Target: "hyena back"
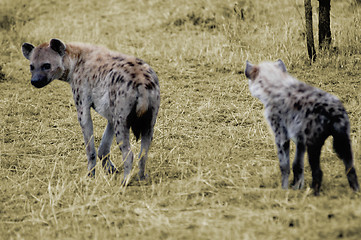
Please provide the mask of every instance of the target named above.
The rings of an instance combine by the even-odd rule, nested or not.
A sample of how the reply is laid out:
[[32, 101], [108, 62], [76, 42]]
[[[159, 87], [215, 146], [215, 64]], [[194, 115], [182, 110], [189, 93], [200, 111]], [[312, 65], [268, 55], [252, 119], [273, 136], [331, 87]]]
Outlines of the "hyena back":
[[87, 154], [89, 175], [95, 176], [96, 152], [94, 144], [93, 127], [90, 111], [90, 107], [107, 119], [108, 123], [102, 137], [98, 151], [98, 156], [107, 172], [111, 173], [118, 172], [108, 157], [114, 134], [123, 156], [124, 166], [124, 180], [131, 171], [133, 160], [133, 154], [130, 148], [129, 137], [130, 127], [137, 139], [141, 137], [141, 148], [139, 156], [139, 178], [144, 180], [145, 163], [153, 135], [153, 131], [160, 104], [160, 89], [157, 75], [149, 65], [140, 59], [112, 51], [102, 47], [77, 43], [65, 44], [57, 39], [52, 39], [49, 43], [45, 43], [35, 47], [27, 42], [22, 45], [22, 53], [30, 62], [31, 82], [35, 87], [42, 88], [56, 78], [69, 83], [71, 87], [77, 111], [78, 120], [82, 129]]
[[289, 152], [290, 138], [296, 143], [296, 149], [295, 158], [292, 166], [293, 168], [294, 179], [292, 184], [295, 189], [299, 189], [303, 187], [304, 181], [304, 165], [303, 160], [305, 151], [307, 150], [310, 165], [312, 172], [312, 185], [315, 195], [319, 194], [323, 174], [320, 168], [320, 157], [321, 149], [325, 141], [330, 135], [333, 136], [333, 146], [336, 153], [343, 161], [346, 169], [346, 173], [350, 187], [355, 191], [359, 190], [359, 186], [353, 160], [350, 138], [350, 126], [347, 112], [338, 98], [326, 92], [303, 83], [289, 75], [283, 62], [280, 60], [274, 63], [262, 63], [258, 65], [252, 65], [247, 60], [245, 74], [249, 81], [249, 86], [251, 94], [255, 97], [259, 98], [265, 107], [265, 116], [274, 133], [278, 152], [282, 177], [282, 188], [288, 189], [288, 179], [290, 171]]

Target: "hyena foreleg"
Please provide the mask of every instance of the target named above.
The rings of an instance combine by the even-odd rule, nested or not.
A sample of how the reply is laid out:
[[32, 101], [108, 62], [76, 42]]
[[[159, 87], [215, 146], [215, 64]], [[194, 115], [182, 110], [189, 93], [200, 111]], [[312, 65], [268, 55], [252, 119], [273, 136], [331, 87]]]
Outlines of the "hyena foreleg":
[[117, 173], [117, 169], [115, 168], [113, 164], [110, 160], [109, 155], [112, 142], [114, 135], [114, 126], [109, 120], [108, 123], [102, 137], [98, 151], [98, 156], [101, 161], [102, 161], [102, 166], [105, 170], [106, 172], [110, 174]]
[[282, 187], [283, 189], [287, 189], [288, 187], [289, 176], [290, 172], [289, 153], [290, 142], [289, 140], [285, 141], [280, 141], [282, 140], [276, 137], [276, 141], [278, 153], [279, 163], [280, 161], [280, 167], [282, 178]]
[[93, 125], [90, 112], [90, 108], [83, 107], [81, 106], [77, 106], [78, 120], [80, 124], [82, 131], [86, 148], [87, 159], [88, 161], [88, 166], [89, 176], [95, 176], [96, 154], [96, 152], [94, 142], [93, 129]]
[[287, 133], [286, 128], [280, 125], [281, 120], [276, 116], [272, 115], [267, 118], [273, 131], [275, 135], [275, 141], [277, 146], [277, 150], [282, 178], [282, 186], [283, 190], [288, 188], [289, 180], [290, 168], [289, 157], [290, 141]]

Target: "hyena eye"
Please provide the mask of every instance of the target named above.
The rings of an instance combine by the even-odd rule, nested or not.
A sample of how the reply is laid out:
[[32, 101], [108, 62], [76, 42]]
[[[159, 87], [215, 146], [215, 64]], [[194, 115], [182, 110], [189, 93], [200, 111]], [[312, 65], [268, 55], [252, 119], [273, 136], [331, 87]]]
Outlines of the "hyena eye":
[[47, 63], [46, 63], [44, 64], [43, 64], [41, 68], [43, 69], [41, 70], [47, 70], [51, 69], [51, 64]]
[[33, 71], [34, 70], [34, 66], [32, 65], [30, 65], [30, 71]]

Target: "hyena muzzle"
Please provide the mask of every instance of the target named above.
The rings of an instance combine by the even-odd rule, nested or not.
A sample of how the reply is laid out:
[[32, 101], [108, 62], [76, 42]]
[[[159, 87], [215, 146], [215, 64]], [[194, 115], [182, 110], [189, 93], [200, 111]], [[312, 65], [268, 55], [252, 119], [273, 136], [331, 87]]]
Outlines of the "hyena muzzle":
[[320, 159], [321, 149], [325, 141], [329, 136], [333, 136], [333, 146], [336, 153], [343, 161], [346, 173], [350, 187], [355, 191], [359, 191], [359, 186], [353, 160], [350, 137], [350, 125], [347, 113], [340, 100], [336, 97], [326, 92], [301, 82], [289, 75], [283, 62], [280, 60], [274, 63], [262, 63], [258, 65], [252, 65], [247, 60], [245, 74], [249, 81], [249, 86], [251, 94], [255, 97], [259, 98], [265, 107], [265, 116], [274, 133], [278, 152], [282, 177], [282, 188], [287, 189], [290, 170], [289, 155], [290, 138], [294, 141], [296, 145], [295, 159], [292, 165], [293, 169], [294, 179], [292, 184], [295, 189], [302, 188], [304, 183], [304, 154], [307, 149], [309, 162], [312, 172], [312, 186], [315, 196], [319, 194], [323, 174], [320, 167]]
[[141, 137], [141, 149], [139, 155], [139, 179], [145, 179], [145, 165], [152, 138], [160, 103], [160, 91], [158, 77], [151, 67], [141, 59], [115, 52], [99, 46], [76, 43], [65, 44], [57, 39], [52, 39], [49, 43], [45, 43], [35, 47], [27, 42], [22, 45], [23, 55], [30, 61], [31, 83], [38, 88], [42, 88], [55, 79], [61, 80], [69, 83], [71, 87], [79, 121], [83, 134], [87, 154], [89, 175], [95, 176], [96, 152], [94, 144], [93, 127], [90, 111], [91, 108], [107, 119], [108, 123], [102, 137], [98, 151], [98, 155], [105, 170], [109, 173], [119, 172], [109, 159], [110, 147], [115, 136], [123, 156], [124, 166], [124, 179], [128, 178], [133, 162], [133, 154], [130, 148], [129, 137], [130, 128], [137, 139]]

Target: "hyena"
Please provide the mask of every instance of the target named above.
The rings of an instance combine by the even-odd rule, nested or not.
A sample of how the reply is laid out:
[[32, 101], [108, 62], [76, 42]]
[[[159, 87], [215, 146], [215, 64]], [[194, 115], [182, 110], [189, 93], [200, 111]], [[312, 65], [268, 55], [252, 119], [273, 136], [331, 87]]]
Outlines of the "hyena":
[[321, 149], [326, 139], [331, 135], [333, 138], [333, 147], [338, 156], [342, 159], [346, 169], [346, 173], [350, 187], [355, 191], [358, 191], [359, 186], [353, 160], [350, 138], [350, 126], [348, 116], [344, 107], [338, 98], [326, 92], [311, 86], [294, 78], [288, 74], [286, 67], [282, 60], [273, 63], [267, 62], [257, 65], [253, 65], [247, 61], [246, 64], [245, 74], [249, 81], [249, 88], [252, 95], [257, 98], [264, 104], [265, 110], [265, 117], [274, 133], [277, 147], [281, 173], [282, 177], [282, 188], [287, 189], [290, 170], [289, 153], [290, 139], [294, 140], [296, 147], [295, 159], [292, 165], [293, 169], [294, 179], [292, 184], [294, 189], [299, 189], [303, 187], [304, 181], [304, 154], [307, 149], [309, 163], [312, 171], [312, 186], [315, 195], [319, 195], [320, 188], [323, 174], [320, 168], [320, 157]]
[[118, 172], [108, 157], [114, 135], [122, 153], [124, 164], [124, 179], [126, 179], [131, 170], [133, 162], [133, 154], [130, 148], [129, 135], [131, 128], [137, 140], [141, 137], [141, 149], [139, 155], [139, 179], [145, 179], [145, 166], [148, 152], [152, 139], [160, 102], [160, 91], [158, 77], [152, 68], [142, 60], [135, 57], [112, 51], [103, 47], [78, 43], [71, 43], [65, 44], [57, 39], [51, 39], [49, 43], [45, 43], [35, 47], [27, 42], [22, 45], [22, 52], [26, 59], [30, 60], [31, 82], [36, 88], [41, 88], [47, 85], [55, 79], [61, 80], [69, 83], [71, 87], [79, 121], [82, 131], [86, 148], [89, 175], [95, 176], [96, 152], [94, 144], [93, 127], [91, 116], [91, 108], [107, 119], [108, 123], [102, 137], [98, 151], [98, 156], [102, 162], [103, 168], [109, 173]]

